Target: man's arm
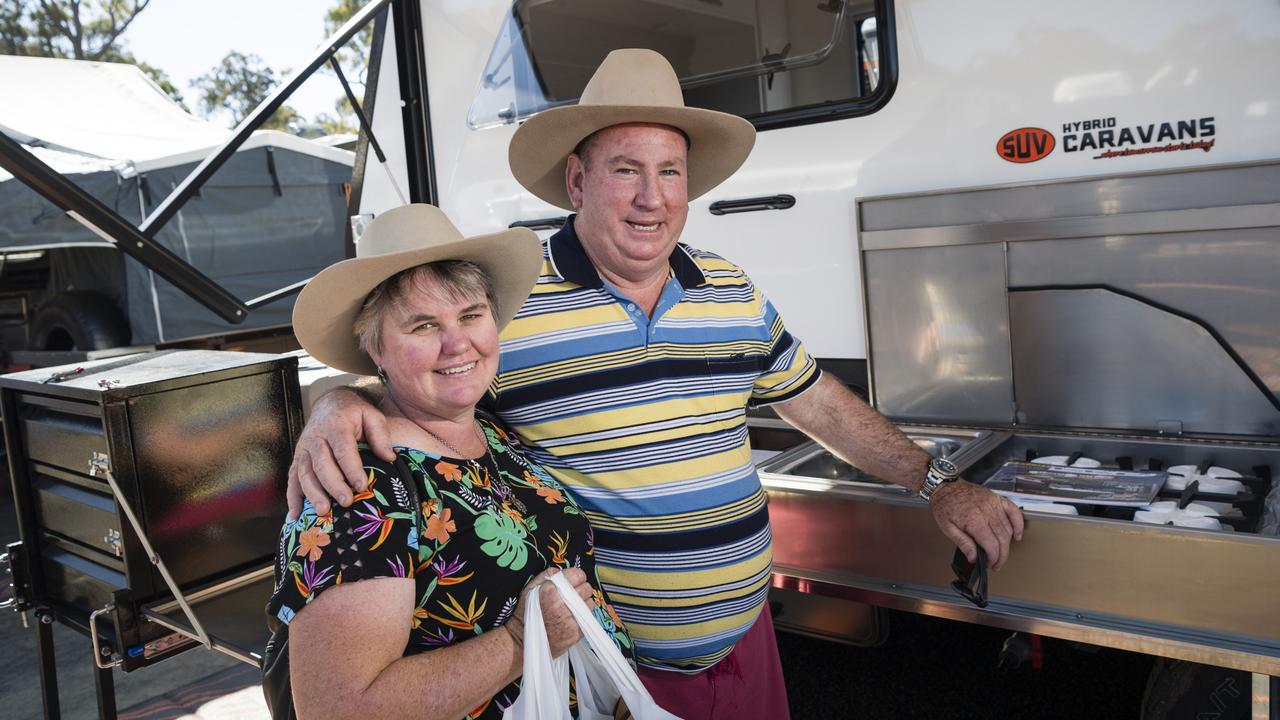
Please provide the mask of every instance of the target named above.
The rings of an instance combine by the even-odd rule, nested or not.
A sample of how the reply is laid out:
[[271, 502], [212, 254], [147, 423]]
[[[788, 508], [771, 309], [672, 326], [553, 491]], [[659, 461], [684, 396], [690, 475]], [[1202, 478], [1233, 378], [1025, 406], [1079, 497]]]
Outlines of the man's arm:
[[338, 388], [322, 396], [313, 406], [311, 417], [300, 435], [288, 475], [287, 498], [290, 520], [301, 513], [303, 496], [310, 500], [317, 513], [323, 515], [329, 511], [331, 497], [345, 507], [351, 503], [352, 490], [363, 490], [366, 480], [357, 445], [363, 438], [377, 457], [389, 462], [396, 460], [385, 416], [376, 406], [381, 400], [383, 391], [377, 382], [366, 382], [350, 387]]
[[[917, 492], [922, 487], [930, 457], [891, 422], [860, 399], [829, 374], [824, 374], [815, 385], [797, 397], [773, 407], [780, 416], [859, 469]], [[955, 543], [971, 562], [976, 560], [975, 546], [981, 546], [991, 560], [993, 569], [999, 569], [1007, 559], [1011, 538], [1022, 539], [1023, 518], [1017, 506], [980, 486], [959, 480], [942, 486], [933, 494], [930, 504], [935, 520], [944, 534]]]

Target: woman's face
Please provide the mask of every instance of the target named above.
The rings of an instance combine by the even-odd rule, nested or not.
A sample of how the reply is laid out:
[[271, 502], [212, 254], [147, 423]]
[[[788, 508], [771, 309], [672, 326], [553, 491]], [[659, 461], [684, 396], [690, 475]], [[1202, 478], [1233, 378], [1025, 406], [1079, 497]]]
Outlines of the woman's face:
[[385, 373], [392, 398], [406, 414], [423, 413], [442, 418], [453, 418], [472, 411], [495, 376], [498, 365], [498, 334], [492, 310], [484, 296], [449, 300], [433, 281], [415, 282], [399, 307], [390, 308], [382, 317], [382, 348], [369, 354]]

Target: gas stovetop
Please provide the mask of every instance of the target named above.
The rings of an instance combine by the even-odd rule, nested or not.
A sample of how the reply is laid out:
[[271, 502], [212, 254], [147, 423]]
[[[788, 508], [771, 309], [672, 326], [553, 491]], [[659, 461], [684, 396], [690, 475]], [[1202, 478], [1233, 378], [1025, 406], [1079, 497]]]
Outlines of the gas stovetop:
[[1003, 433], [1004, 440], [984, 454], [970, 453], [964, 460], [968, 479], [982, 483], [1006, 462], [1013, 461], [1068, 468], [1160, 471], [1164, 481], [1154, 502], [1140, 508], [1061, 501], [1024, 504], [1028, 510], [1230, 532], [1258, 532], [1265, 500], [1273, 484], [1273, 478], [1280, 460], [1280, 449], [1224, 443], [1182, 442], [1176, 439], [1142, 439]]

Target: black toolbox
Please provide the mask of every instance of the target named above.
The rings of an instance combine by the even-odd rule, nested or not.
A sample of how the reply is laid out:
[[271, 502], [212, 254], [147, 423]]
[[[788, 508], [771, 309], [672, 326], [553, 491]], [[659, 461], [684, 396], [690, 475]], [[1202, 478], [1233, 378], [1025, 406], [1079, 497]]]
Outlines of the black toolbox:
[[[8, 548], [17, 610], [34, 612], [42, 624], [60, 621], [92, 637], [98, 669], [133, 671], [200, 643], [256, 665], [268, 636], [262, 610], [272, 590], [272, 566], [284, 513], [287, 470], [302, 422], [296, 357], [215, 351], [164, 351], [0, 375], [0, 403], [20, 540]], [[52, 684], [43, 662], [51, 636], [41, 632], [42, 682]]]

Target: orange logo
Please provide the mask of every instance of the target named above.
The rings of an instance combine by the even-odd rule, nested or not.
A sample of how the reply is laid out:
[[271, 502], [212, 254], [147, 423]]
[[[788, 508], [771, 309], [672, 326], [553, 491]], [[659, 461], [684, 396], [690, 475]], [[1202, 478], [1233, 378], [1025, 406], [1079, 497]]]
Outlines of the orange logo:
[[996, 146], [997, 154], [1007, 161], [1017, 163], [1028, 163], [1038, 161], [1051, 153], [1055, 146], [1055, 138], [1049, 131], [1034, 127], [1025, 127], [1010, 131], [1001, 137]]

